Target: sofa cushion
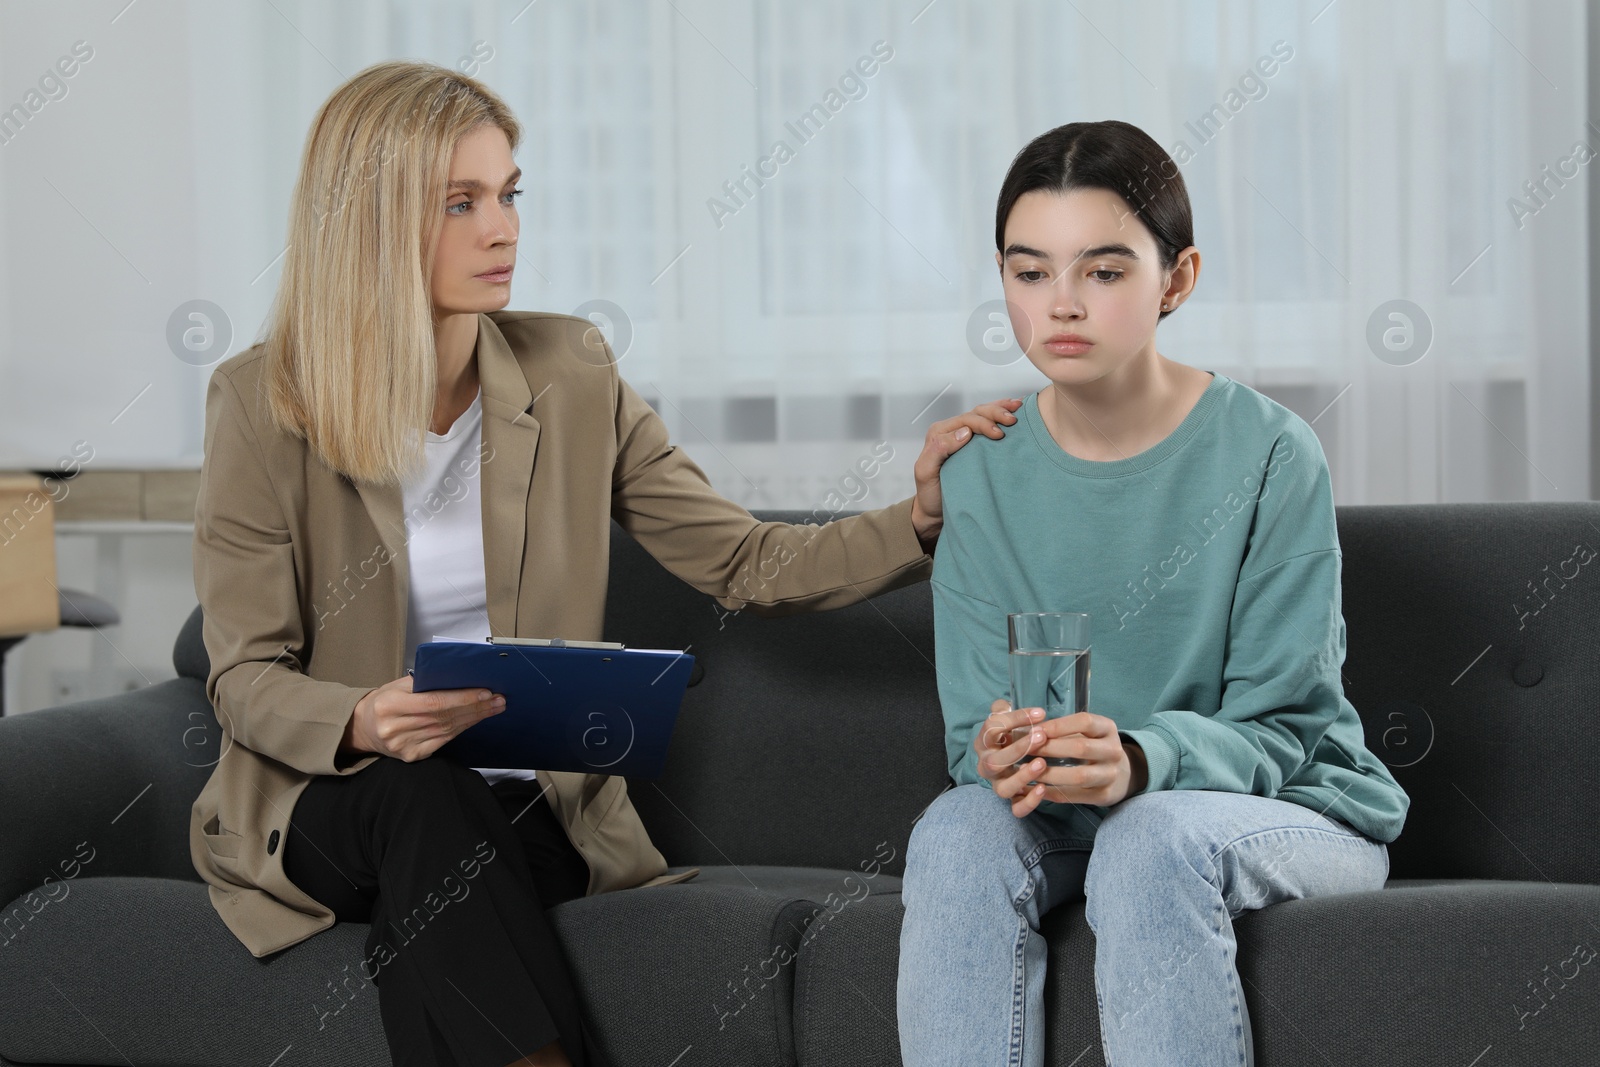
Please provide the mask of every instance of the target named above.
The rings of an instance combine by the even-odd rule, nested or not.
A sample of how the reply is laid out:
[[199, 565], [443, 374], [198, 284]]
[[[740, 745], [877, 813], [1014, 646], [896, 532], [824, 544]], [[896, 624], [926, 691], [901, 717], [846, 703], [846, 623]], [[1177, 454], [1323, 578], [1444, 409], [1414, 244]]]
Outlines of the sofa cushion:
[[190, 857], [189, 826], [192, 806], [221, 751], [221, 732], [199, 682], [179, 677], [115, 696], [0, 719], [0, 901], [8, 901], [53, 878], [97, 877], [113, 874], [200, 881]]
[[885, 874], [869, 881], [845, 871], [742, 866], [703, 867], [701, 875], [689, 882], [578, 899], [556, 908], [556, 931], [574, 964], [574, 979], [596, 1025], [594, 1034], [613, 1064], [666, 1067], [674, 1062], [769, 1067], [794, 1063], [791, 1015], [794, 961], [809, 924], [823, 920], [829, 894], [898, 893], [898, 881]]
[[90, 877], [71, 883], [68, 895], [45, 906], [21, 934], [0, 950], [8, 957], [0, 972], [0, 1053], [13, 1062], [118, 1065], [150, 1063], [220, 1067], [292, 1062], [384, 1067], [390, 1063], [377, 1006], [376, 988], [361, 978], [358, 968], [365, 955], [366, 924], [340, 924], [274, 956], [256, 960], [229, 932], [208, 901], [205, 884], [153, 878]]
[[[1298, 1063], [1403, 1064], [1412, 1067], [1464, 1067], [1468, 1064], [1592, 1064], [1600, 1032], [1600, 886], [1508, 881], [1392, 880], [1383, 891], [1288, 902], [1247, 915], [1239, 920], [1240, 967], [1263, 1065]], [[1534, 990], [1549, 980], [1546, 995]]]
[[[203, 884], [156, 878], [85, 877], [34, 899], [34, 915], [24, 926], [0, 935], [0, 1062], [75, 1064], [155, 1063], [207, 1067], [282, 1063], [385, 1067], [389, 1062], [375, 986], [360, 975], [369, 925], [344, 922], [263, 960], [250, 956], [216, 916]], [[789, 1022], [794, 959], [800, 939], [830, 893], [898, 892], [898, 882], [885, 874], [865, 884], [845, 871], [751, 867], [707, 867], [691, 882], [582, 898], [557, 906], [552, 915], [598, 1041], [616, 1064], [668, 1064], [692, 1046], [696, 1062], [778, 1067], [794, 1062]]]
[[[1600, 886], [1466, 881], [1392, 882], [1382, 891], [1296, 900], [1246, 914], [1234, 921], [1258, 1067], [1324, 1063], [1406, 1067], [1463, 1067], [1471, 1063], [1591, 1063], [1600, 1034]], [[897, 895], [882, 895], [845, 907], [829, 921], [828, 932], [802, 944], [795, 979], [795, 1041], [801, 1067], [899, 1067], [895, 983], [902, 909]], [[1046, 1063], [1103, 1067], [1093, 969], [1095, 942], [1080, 901], [1049, 912], [1042, 925], [1050, 946], [1045, 998], [1048, 1017]]]
[[900, 928], [904, 913], [898, 893], [878, 895], [842, 906], [818, 928], [803, 945], [796, 969], [794, 996], [794, 1029], [798, 1064], [835, 1066], [900, 1064], [896, 991]]

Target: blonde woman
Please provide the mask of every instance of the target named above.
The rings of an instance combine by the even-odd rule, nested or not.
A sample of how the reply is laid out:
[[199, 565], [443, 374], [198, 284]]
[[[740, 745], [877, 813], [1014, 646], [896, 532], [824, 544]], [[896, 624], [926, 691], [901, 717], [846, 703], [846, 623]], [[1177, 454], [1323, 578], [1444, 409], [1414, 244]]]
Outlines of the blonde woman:
[[[819, 528], [760, 522], [713, 491], [699, 468], [670, 442], [661, 420], [623, 379], [589, 321], [561, 315], [504, 311], [516, 257], [519, 123], [481, 83], [435, 65], [392, 61], [366, 69], [337, 89], [314, 118], [295, 187], [284, 272], [263, 342], [219, 365], [210, 381], [193, 561], [211, 667], [206, 688], [225, 734], [225, 752], [192, 809], [191, 856], [222, 919], [255, 957], [271, 955], [346, 919], [373, 924], [360, 976], [377, 984], [385, 1034], [395, 1064], [600, 1064], [545, 909], [572, 897], [683, 880], [652, 845], [619, 777], [467, 767], [432, 754], [462, 730], [502, 709], [497, 695], [475, 689], [414, 693], [407, 672], [417, 643], [436, 633], [600, 638], [606, 589], [609, 525], [613, 517], [676, 575], [727, 605], [772, 614], [835, 608], [927, 577], [941, 518], [938, 466], [977, 431], [996, 438], [1018, 402], [995, 403], [932, 426], [917, 464], [915, 497]], [[746, 568], [760, 569], [763, 583], [739, 582]], [[764, 560], [786, 561], [769, 580]]]

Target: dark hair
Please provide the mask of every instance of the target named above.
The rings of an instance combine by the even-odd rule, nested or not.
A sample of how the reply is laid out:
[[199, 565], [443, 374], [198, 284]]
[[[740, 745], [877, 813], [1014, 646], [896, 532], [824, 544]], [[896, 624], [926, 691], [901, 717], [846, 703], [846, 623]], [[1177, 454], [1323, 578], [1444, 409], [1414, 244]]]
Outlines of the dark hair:
[[1154, 238], [1164, 271], [1176, 266], [1178, 252], [1193, 244], [1193, 213], [1182, 175], [1169, 153], [1137, 126], [1116, 120], [1064, 124], [1036, 137], [1015, 156], [1002, 184], [997, 203], [995, 229], [996, 249], [1004, 254], [1004, 226], [1018, 198], [1037, 189], [1060, 193], [1078, 189], [1102, 188], [1123, 197]]

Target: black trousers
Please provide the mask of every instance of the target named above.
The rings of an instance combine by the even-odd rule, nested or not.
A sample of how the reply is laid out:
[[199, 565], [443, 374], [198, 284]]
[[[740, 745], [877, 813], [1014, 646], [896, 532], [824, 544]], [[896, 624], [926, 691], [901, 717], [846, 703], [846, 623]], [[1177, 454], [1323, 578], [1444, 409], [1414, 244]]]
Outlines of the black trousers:
[[294, 805], [283, 859], [289, 880], [344, 921], [372, 923], [360, 976], [376, 984], [385, 1034], [395, 1067], [504, 1067], [556, 1040], [576, 1067], [606, 1067], [587, 1037], [567, 963], [544, 910], [585, 893], [590, 873], [534, 781], [506, 780], [490, 785], [477, 771], [442, 756], [412, 762], [382, 757], [355, 775], [318, 775]]

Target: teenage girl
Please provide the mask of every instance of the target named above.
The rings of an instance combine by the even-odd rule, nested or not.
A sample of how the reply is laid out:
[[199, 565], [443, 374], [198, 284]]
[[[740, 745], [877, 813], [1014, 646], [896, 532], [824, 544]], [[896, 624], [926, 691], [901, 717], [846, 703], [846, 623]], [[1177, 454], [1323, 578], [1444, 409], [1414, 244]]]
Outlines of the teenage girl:
[[[1016, 156], [999, 192], [995, 255], [1017, 341], [1047, 382], [1025, 401], [1010, 432], [953, 456], [941, 471], [946, 521], [934, 562], [936, 657], [952, 787], [936, 799], [915, 827], [908, 848], [898, 986], [899, 1030], [906, 1065], [1043, 1064], [1046, 948], [1039, 921], [1050, 909], [1082, 897], [1096, 941], [1095, 982], [1104, 1055], [1109, 1067], [1251, 1064], [1251, 1030], [1237, 969], [1233, 917], [1286, 899], [1380, 889], [1410, 801], [1365, 743], [1360, 719], [1340, 686], [1345, 649], [1338, 542], [1328, 465], [1313, 430], [1293, 412], [1227, 376], [1176, 362], [1156, 351], [1155, 328], [1193, 292], [1200, 266], [1185, 183], [1172, 160], [1146, 133], [1122, 121], [1069, 123], [1037, 137]], [[1092, 615], [1090, 710], [1056, 718], [994, 698], [1008, 691], [1008, 612], [1083, 611]]]

